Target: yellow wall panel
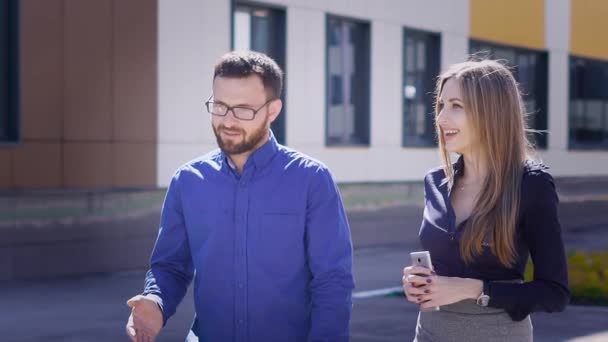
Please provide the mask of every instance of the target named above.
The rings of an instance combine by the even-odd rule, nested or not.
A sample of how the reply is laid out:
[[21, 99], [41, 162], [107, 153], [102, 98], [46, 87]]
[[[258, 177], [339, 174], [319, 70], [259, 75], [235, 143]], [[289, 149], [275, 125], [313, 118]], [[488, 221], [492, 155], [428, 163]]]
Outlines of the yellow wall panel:
[[471, 38], [491, 41], [508, 45], [513, 45], [537, 49], [544, 49], [544, 41], [545, 13], [544, 0], [470, 0], [470, 32]]
[[572, 54], [581, 56], [608, 60], [608, 37], [605, 35], [608, 34], [608, 1], [604, 0], [571, 0], [571, 27], [570, 44]]

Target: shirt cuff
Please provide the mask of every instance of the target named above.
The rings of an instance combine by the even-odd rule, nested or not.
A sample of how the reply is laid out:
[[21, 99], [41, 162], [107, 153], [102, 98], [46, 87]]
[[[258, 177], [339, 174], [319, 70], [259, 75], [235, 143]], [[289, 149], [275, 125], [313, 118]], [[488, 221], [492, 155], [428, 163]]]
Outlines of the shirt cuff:
[[163, 301], [161, 297], [155, 294], [145, 294], [144, 297], [153, 301], [157, 304], [162, 313], [164, 314], [163, 307]]

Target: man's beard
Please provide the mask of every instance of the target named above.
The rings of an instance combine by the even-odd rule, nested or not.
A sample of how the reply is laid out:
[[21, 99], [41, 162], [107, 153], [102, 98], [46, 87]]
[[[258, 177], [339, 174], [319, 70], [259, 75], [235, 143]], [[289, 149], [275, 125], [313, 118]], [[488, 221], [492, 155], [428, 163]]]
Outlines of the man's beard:
[[236, 155], [248, 152], [253, 152], [258, 146], [260, 142], [267, 138], [268, 133], [267, 124], [267, 119], [259, 128], [247, 135], [243, 129], [237, 128], [231, 129], [231, 131], [239, 131], [241, 137], [243, 137], [241, 141], [234, 142], [234, 141], [227, 139], [222, 141], [221, 132], [222, 130], [226, 129], [222, 124], [217, 127], [213, 126], [213, 130], [216, 137], [216, 140], [219, 147], [226, 155]]

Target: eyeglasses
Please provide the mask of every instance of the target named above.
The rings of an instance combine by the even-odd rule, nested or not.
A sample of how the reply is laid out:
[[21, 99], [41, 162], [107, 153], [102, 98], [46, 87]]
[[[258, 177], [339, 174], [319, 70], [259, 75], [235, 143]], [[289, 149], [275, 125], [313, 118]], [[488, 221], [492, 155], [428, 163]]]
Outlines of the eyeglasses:
[[247, 108], [249, 107], [236, 106], [232, 107], [222, 103], [218, 102], [211, 101], [211, 96], [208, 101], [205, 102], [206, 108], [209, 113], [216, 116], [226, 116], [230, 110], [236, 118], [240, 120], [253, 120], [258, 112], [272, 101], [276, 100], [276, 98], [270, 99], [257, 109]]

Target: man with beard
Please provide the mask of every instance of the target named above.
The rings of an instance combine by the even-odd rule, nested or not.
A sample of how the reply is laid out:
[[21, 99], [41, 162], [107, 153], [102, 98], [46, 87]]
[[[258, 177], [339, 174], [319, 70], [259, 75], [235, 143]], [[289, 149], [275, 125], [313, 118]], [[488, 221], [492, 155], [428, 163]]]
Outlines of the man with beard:
[[352, 273], [352, 245], [348, 223], [338, 190], [328, 169], [321, 163], [303, 154], [278, 144], [269, 127], [281, 112], [282, 71], [273, 60], [263, 54], [252, 52], [232, 52], [223, 56], [215, 66], [212, 95], [204, 105], [210, 114], [219, 149], [180, 167], [170, 182], [162, 211], [159, 234], [151, 258], [151, 267], [147, 273], [144, 292], [127, 301], [132, 310], [126, 330], [133, 341], [153, 341], [185, 295], [188, 286], [193, 279], [196, 316], [186, 341], [347, 341], [354, 283]]

